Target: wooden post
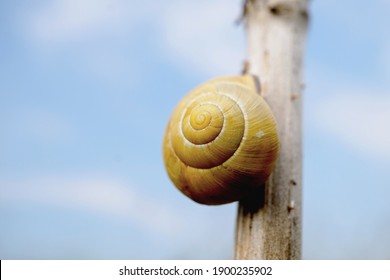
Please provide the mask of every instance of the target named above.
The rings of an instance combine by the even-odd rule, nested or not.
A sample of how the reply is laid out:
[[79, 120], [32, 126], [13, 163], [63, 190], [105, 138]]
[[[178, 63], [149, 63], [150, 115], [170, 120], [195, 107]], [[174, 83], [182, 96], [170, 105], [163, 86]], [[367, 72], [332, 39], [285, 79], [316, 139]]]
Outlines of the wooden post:
[[303, 85], [302, 80], [302, 66], [304, 47], [308, 18], [308, 0], [245, 0], [244, 17], [247, 32], [249, 73], [259, 77], [262, 95], [266, 99], [273, 111], [277, 120], [280, 139], [280, 153], [274, 172], [259, 192], [240, 202], [237, 220], [235, 255], [235, 259], [301, 259], [301, 228], [302, 222], [301, 213], [302, 171], [301, 110]]

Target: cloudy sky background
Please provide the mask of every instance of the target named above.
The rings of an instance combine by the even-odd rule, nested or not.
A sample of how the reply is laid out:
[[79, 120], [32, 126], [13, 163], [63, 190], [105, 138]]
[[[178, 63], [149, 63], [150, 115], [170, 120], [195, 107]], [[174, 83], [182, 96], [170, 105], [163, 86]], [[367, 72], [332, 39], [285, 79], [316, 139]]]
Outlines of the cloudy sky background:
[[[0, 259], [225, 259], [232, 258], [234, 233], [237, 204], [214, 207], [198, 205], [180, 194], [170, 183], [162, 164], [161, 143], [166, 123], [173, 108], [185, 93], [198, 84], [212, 77], [239, 73], [246, 52], [243, 27], [234, 24], [240, 14], [241, 0], [191, 1], [61, 0], [10, 1], [2, 0], [0, 7]], [[307, 259], [372, 259], [390, 258], [390, 67], [390, 39], [388, 35], [390, 2], [382, 0], [368, 2], [347, 0], [343, 1], [311, 1], [312, 18], [306, 46], [304, 109], [304, 192], [303, 257]]]

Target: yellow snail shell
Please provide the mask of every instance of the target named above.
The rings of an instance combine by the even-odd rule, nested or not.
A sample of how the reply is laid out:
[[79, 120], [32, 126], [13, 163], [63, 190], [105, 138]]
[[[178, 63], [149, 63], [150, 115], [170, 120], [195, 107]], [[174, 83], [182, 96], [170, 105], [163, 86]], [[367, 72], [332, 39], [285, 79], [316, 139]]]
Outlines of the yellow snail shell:
[[256, 81], [254, 77], [249, 76], [224, 77], [215, 79], [198, 86], [182, 99], [174, 111], [167, 126], [163, 142], [163, 153], [165, 165], [170, 178], [179, 190], [198, 203], [213, 205], [227, 203], [239, 200], [255, 188], [260, 186], [268, 178], [272, 171], [278, 155], [279, 141], [276, 122], [271, 110], [265, 101], [256, 91]]

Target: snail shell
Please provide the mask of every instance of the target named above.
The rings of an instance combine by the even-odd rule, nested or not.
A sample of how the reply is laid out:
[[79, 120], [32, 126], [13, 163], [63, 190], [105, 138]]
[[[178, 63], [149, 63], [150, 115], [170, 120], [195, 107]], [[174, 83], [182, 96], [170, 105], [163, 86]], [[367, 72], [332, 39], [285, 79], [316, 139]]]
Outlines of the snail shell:
[[276, 122], [271, 110], [265, 101], [256, 91], [256, 81], [254, 77], [249, 76], [224, 77], [215, 79], [198, 86], [182, 99], [174, 111], [167, 126], [163, 142], [163, 153], [165, 165], [170, 178], [177, 188], [190, 198], [199, 203], [212, 205], [228, 203], [239, 200], [255, 188], [260, 186], [268, 178], [272, 171], [278, 155], [279, 141]]

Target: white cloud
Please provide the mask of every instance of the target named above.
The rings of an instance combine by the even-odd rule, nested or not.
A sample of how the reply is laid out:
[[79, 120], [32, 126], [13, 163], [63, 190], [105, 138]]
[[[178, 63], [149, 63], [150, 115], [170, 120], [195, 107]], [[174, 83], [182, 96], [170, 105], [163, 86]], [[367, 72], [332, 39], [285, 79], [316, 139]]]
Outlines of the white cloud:
[[164, 42], [168, 53], [170, 57], [176, 64], [193, 72], [198, 72], [205, 73], [209, 75], [216, 75], [237, 74], [241, 71], [242, 63], [245, 58], [244, 45], [243, 26], [235, 26], [235, 22], [240, 16], [242, 1], [229, 1], [219, 0], [217, 1], [182, 1], [169, 5], [164, 15], [162, 29]]
[[87, 212], [105, 217], [120, 219], [120, 220], [140, 225], [148, 230], [170, 235], [174, 235], [181, 226], [181, 220], [169, 206], [144, 194], [139, 193], [134, 186], [113, 178], [90, 176], [75, 177], [71, 178], [60, 176], [47, 176], [41, 177], [31, 178], [25, 181], [0, 181], [0, 200], [15, 203], [33, 203]]
[[314, 117], [316, 125], [351, 147], [368, 156], [381, 159], [390, 160], [390, 109], [390, 94], [381, 94], [374, 91], [363, 91], [349, 89], [339, 94], [333, 94], [329, 97], [323, 98], [318, 102], [312, 113]]
[[45, 2], [38, 6], [20, 13], [17, 25], [21, 25], [22, 34], [38, 52], [36, 53], [41, 61], [54, 61], [66, 59], [76, 68], [100, 80], [107, 81], [116, 86], [122, 82], [128, 83], [128, 77], [133, 77], [133, 80], [138, 80], [137, 73], [132, 61], [126, 41], [134, 37], [132, 33], [145, 19], [150, 17], [146, 5], [137, 5], [133, 2], [122, 0], [55, 0]]
[[[131, 39], [131, 31], [143, 24], [147, 24], [153, 27], [160, 36], [155, 36], [156, 45], [161, 47], [163, 52], [176, 64], [192, 73], [204, 73], [208, 75], [219, 75], [240, 73], [242, 62], [245, 57], [244, 46], [243, 26], [236, 26], [235, 22], [240, 15], [242, 2], [238, 0], [198, 1], [175, 1], [152, 3], [145, 2], [136, 4], [123, 0], [112, 1], [108, 0], [57, 0], [49, 2], [42, 6], [26, 13], [23, 17], [24, 26], [27, 36], [39, 45], [49, 47], [63, 45], [81, 48], [80, 42], [84, 43], [94, 38], [99, 38], [97, 44], [109, 45], [113, 34]], [[96, 55], [92, 59], [99, 59]]]
[[45, 3], [45, 5], [35, 9], [27, 15], [25, 23], [27, 31], [32, 38], [41, 43], [46, 43], [50, 44], [57, 43], [62, 43], [75, 40], [82, 41], [92, 35], [98, 35], [105, 31], [111, 32], [117, 28], [127, 26], [139, 14], [131, 12], [137, 9], [129, 5], [129, 2], [122, 0], [56, 0]]

